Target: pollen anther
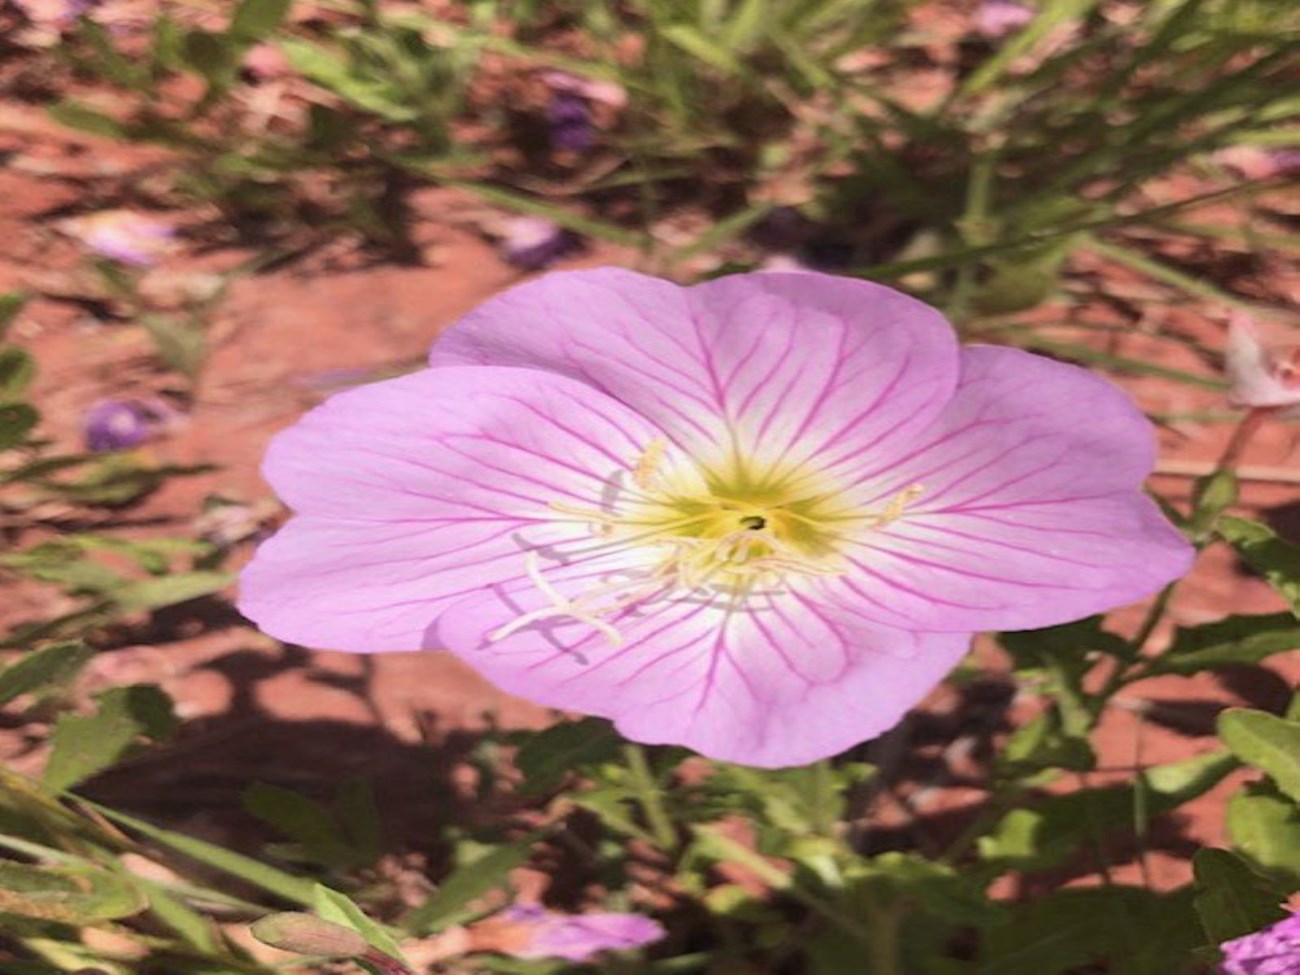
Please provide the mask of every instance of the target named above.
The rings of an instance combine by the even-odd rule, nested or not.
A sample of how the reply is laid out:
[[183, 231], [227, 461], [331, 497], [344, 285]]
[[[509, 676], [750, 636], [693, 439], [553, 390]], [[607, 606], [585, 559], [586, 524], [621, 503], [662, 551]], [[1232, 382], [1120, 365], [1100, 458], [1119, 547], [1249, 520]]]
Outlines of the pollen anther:
[[720, 478], [703, 478], [709, 487], [674, 493], [664, 474], [668, 441], [655, 437], [631, 468], [631, 480], [639, 491], [627, 491], [600, 509], [553, 502], [548, 506], [566, 519], [585, 523], [600, 542], [563, 554], [564, 558], [646, 550], [650, 557], [619, 580], [604, 578], [577, 598], [564, 597], [544, 576], [537, 551], [524, 554], [525, 572], [548, 603], [521, 615], [488, 635], [489, 642], [497, 642], [541, 620], [567, 618], [589, 625], [617, 649], [625, 639], [607, 617], [636, 604], [676, 593], [713, 592], [727, 596], [733, 608], [743, 606], [749, 596], [783, 586], [789, 577], [827, 577], [844, 572], [838, 550], [846, 525], [855, 525], [850, 531], [881, 531], [905, 516], [907, 508], [925, 491], [921, 484], [911, 484], [887, 500], [882, 509], [848, 514], [834, 506], [839, 492], [825, 491], [812, 495], [782, 485], [808, 483], [807, 476], [771, 480], [754, 486], [738, 478], [740, 490]]

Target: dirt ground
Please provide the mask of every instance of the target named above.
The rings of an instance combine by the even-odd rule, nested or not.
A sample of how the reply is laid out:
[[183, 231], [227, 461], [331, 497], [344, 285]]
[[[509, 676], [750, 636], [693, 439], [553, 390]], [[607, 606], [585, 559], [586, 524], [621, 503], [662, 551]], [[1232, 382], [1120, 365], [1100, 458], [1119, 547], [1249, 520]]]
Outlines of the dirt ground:
[[[90, 665], [84, 690], [125, 682], [158, 681], [175, 699], [185, 722], [180, 739], [93, 783], [93, 796], [199, 836], [239, 844], [252, 823], [239, 809], [239, 791], [256, 780], [324, 796], [348, 776], [373, 781], [393, 851], [421, 851], [442, 816], [475, 816], [459, 798], [456, 765], [485, 726], [533, 727], [551, 720], [544, 710], [500, 694], [448, 656], [412, 652], [366, 657], [281, 646], [247, 626], [229, 609], [209, 600], [163, 613], [139, 633], [141, 642], [108, 648]], [[129, 532], [189, 533], [202, 500], [210, 494], [253, 504], [270, 500], [257, 468], [268, 439], [329, 391], [379, 370], [420, 360], [441, 328], [520, 277], [472, 227], [479, 206], [454, 191], [433, 189], [415, 195], [417, 264], [401, 265], [370, 262], [348, 239], [303, 260], [236, 280], [214, 314], [211, 359], [178, 427], [146, 448], [165, 462], [215, 464], [213, 473], [173, 480], [130, 514]], [[36, 355], [41, 369], [36, 396], [50, 432], [74, 448], [83, 411], [100, 398], [176, 392], [178, 380], [157, 365], [149, 338], [128, 322], [108, 320], [79, 296], [87, 266], [83, 252], [56, 228], [65, 215], [85, 210], [114, 183], [148, 177], [159, 156], [55, 129], [34, 105], [0, 104], [0, 292], [19, 289], [34, 295], [12, 333]], [[1295, 659], [1215, 677], [1164, 678], [1139, 685], [1108, 716], [1098, 737], [1102, 768], [1118, 772], [1212, 750], [1213, 715], [1227, 703], [1279, 709], [1300, 670]], [[979, 742], [1035, 707], [1030, 697], [980, 703], [940, 688], [907, 727], [903, 744], [916, 764], [908, 814], [886, 802], [879, 811], [880, 844], [900, 829], [942, 834], [979, 799]], [[1076, 273], [1109, 276], [1115, 292], [1146, 302], [1146, 317], [1116, 351], [1139, 358], [1157, 351], [1163, 365], [1205, 371], [1205, 363], [1169, 361], [1171, 344], [1152, 339], [1143, 329], [1170, 327], [1221, 345], [1224, 315], [1172, 301], [1131, 274], [1097, 260]], [[1207, 553], [1174, 602], [1171, 617], [1179, 624], [1201, 624], [1231, 612], [1269, 612], [1283, 607], [1267, 587], [1218, 549]], [[1300, 521], [1300, 428], [1276, 425], [1262, 431], [1246, 453], [1245, 510]], [[1130, 879], [1143, 869], [1158, 887], [1173, 887], [1189, 879], [1188, 854], [1196, 845], [1222, 843], [1222, 802], [1235, 783], [1227, 783], [1186, 808], [1175, 827], [1153, 835], [1150, 849], [1116, 874]], [[1191, 474], [1205, 471], [1226, 442], [1230, 425], [1182, 422], [1161, 430], [1162, 467], [1152, 486], [1177, 503], [1186, 499]], [[250, 255], [196, 239], [147, 276], [162, 291], [236, 268]], [[1125, 381], [1144, 408], [1179, 412], [1225, 409], [1217, 394], [1151, 378]], [[38, 770], [44, 757], [39, 727], [9, 722], [0, 727], [0, 757], [19, 770]], [[58, 597], [34, 586], [0, 588], [0, 623], [56, 610]], [[1247, 268], [1247, 291], [1300, 299], [1300, 283], [1277, 268]], [[597, 247], [561, 266], [630, 263], [630, 255]], [[1002, 665], [995, 650], [979, 654], [995, 676]], [[181, 214], [181, 226], [200, 224], [204, 214]], [[1119, 614], [1124, 625], [1134, 625], [1137, 609]]]

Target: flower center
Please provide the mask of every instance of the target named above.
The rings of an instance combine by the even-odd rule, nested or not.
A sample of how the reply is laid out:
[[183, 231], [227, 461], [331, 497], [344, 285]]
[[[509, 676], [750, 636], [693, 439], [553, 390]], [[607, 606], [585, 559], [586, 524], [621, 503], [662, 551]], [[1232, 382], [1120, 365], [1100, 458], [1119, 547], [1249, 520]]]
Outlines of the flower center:
[[566, 565], [587, 556], [638, 549], [648, 554], [644, 568], [607, 574], [576, 598], [563, 597], [543, 575], [537, 551], [525, 554], [525, 571], [551, 604], [521, 615], [489, 636], [497, 641], [536, 621], [552, 618], [572, 618], [586, 623], [604, 634], [613, 646], [620, 646], [623, 638], [605, 618], [634, 604], [693, 594], [722, 595], [736, 608], [752, 595], [780, 592], [792, 577], [834, 576], [845, 571], [839, 550], [846, 535], [883, 528], [903, 517], [905, 508], [923, 491], [921, 485], [911, 485], [889, 500], [882, 510], [866, 511], [846, 505], [841, 492], [814, 471], [795, 469], [755, 477], [741, 467], [673, 473], [667, 469], [667, 442], [656, 438], [630, 469], [631, 485], [623, 485], [624, 476], [615, 477], [616, 496], [599, 510], [552, 503], [551, 508], [566, 518], [585, 523], [598, 542], [586, 544], [585, 551], [561, 554]]

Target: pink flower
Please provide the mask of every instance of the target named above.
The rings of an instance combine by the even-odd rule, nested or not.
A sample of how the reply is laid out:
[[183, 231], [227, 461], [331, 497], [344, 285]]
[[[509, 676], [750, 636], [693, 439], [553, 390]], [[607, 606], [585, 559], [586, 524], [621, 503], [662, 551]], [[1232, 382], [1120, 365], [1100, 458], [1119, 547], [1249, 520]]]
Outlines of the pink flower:
[[431, 370], [339, 394], [274, 439], [264, 473], [298, 516], [262, 547], [244, 575], [241, 609], [269, 633], [297, 643], [363, 652], [424, 648], [450, 649], [504, 689], [546, 705], [608, 717], [634, 741], [685, 744], [709, 756], [764, 766], [794, 765], [827, 756], [888, 729], [961, 658], [976, 630], [1033, 628], [1082, 617], [1144, 596], [1188, 569], [1192, 550], [1139, 488], [1155, 459], [1151, 427], [1122, 392], [1083, 370], [1013, 349], [959, 346], [951, 327], [930, 307], [877, 284], [809, 272], [737, 275], [686, 288], [628, 271], [609, 269], [551, 274], [491, 300], [450, 329], [432, 353]]
[[270, 43], [258, 43], [249, 48], [244, 55], [241, 68], [245, 75], [254, 82], [274, 81], [290, 77], [293, 73], [292, 65], [280, 49]]
[[1300, 343], [1269, 342], [1256, 322], [1247, 315], [1238, 313], [1230, 319], [1224, 367], [1230, 384], [1229, 399], [1234, 405], [1249, 407], [1289, 407], [1278, 414], [1283, 417], [1300, 416]]
[[996, 39], [1021, 29], [1034, 19], [1035, 14], [1033, 9], [1015, 0], [982, 0], [974, 15], [973, 24], [975, 31], [986, 38]]
[[1300, 912], [1296, 912], [1267, 928], [1224, 943], [1220, 946], [1224, 956], [1224, 962], [1220, 970], [1223, 975], [1300, 975]]
[[598, 80], [577, 76], [564, 71], [552, 70], [543, 73], [542, 80], [555, 92], [575, 95], [589, 101], [604, 104], [616, 109], [622, 109], [628, 101], [627, 89], [615, 82]]
[[478, 926], [492, 931], [490, 941], [480, 936], [479, 941], [488, 941], [485, 946], [504, 954], [523, 959], [556, 958], [574, 962], [588, 962], [604, 951], [633, 949], [661, 940], [666, 932], [658, 922], [640, 915], [623, 913], [603, 912], [570, 915], [548, 911], [539, 905], [531, 904], [511, 907]]
[[126, 264], [136, 266], [151, 266], [174, 250], [175, 229], [166, 223], [129, 210], [108, 210], [64, 221], [64, 229], [96, 254]]

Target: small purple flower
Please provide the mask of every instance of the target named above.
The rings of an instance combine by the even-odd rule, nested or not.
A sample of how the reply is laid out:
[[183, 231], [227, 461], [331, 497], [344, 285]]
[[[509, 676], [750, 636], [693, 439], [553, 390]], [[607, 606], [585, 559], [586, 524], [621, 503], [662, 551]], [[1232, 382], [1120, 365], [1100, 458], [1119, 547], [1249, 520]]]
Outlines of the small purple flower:
[[71, 219], [62, 224], [65, 230], [96, 254], [121, 263], [141, 267], [151, 266], [174, 250], [175, 229], [169, 224], [130, 210], [110, 210]]
[[1264, 929], [1224, 943], [1220, 947], [1224, 956], [1221, 975], [1300, 975], [1300, 912], [1294, 912], [1288, 917]]
[[511, 947], [502, 949], [504, 953], [523, 959], [556, 958], [574, 962], [590, 961], [603, 951], [633, 949], [661, 940], [666, 932], [658, 922], [641, 915], [609, 912], [599, 912], [571, 915], [548, 911], [539, 905], [514, 905], [501, 913], [500, 920], [511, 929], [511, 937], [502, 941]]
[[523, 216], [508, 220], [503, 226], [500, 237], [502, 257], [512, 266], [526, 270], [539, 270], [581, 249], [581, 237], [549, 220], [539, 217]]
[[180, 414], [162, 399], [152, 397], [146, 400], [110, 399], [98, 401], [84, 414], [82, 424], [84, 439], [89, 450], [99, 452], [130, 449], [159, 434], [176, 426], [181, 418]]
[[591, 148], [594, 142], [590, 105], [581, 95], [566, 91], [554, 91], [546, 108], [550, 140], [552, 148], [572, 152], [583, 152]]
[[547, 117], [552, 148], [572, 152], [584, 152], [594, 145], [594, 135], [592, 103], [603, 103], [620, 109], [626, 102], [626, 92], [620, 85], [580, 77], [561, 71], [544, 72], [543, 79], [551, 90], [551, 96], [547, 106]]
[[138, 401], [110, 399], [97, 402], [83, 416], [83, 434], [87, 448], [94, 453], [129, 449], [138, 446], [150, 437], [157, 428], [157, 420], [150, 409]]
[[1035, 16], [1034, 9], [1015, 0], [982, 0], [974, 15], [973, 25], [976, 32], [989, 39], [999, 39], [1026, 26]]
[[1151, 425], [1122, 391], [1085, 370], [1015, 349], [959, 345], [952, 327], [932, 308], [881, 285], [811, 272], [734, 275], [687, 288], [623, 269], [554, 273], [499, 295], [446, 331], [426, 371], [338, 394], [273, 440], [263, 472], [296, 516], [260, 549], [243, 576], [240, 609], [270, 634], [294, 643], [359, 652], [449, 649], [504, 689], [550, 707], [608, 717], [633, 741], [684, 744], [712, 757], [767, 767], [801, 765], [887, 731], [966, 654], [973, 631], [1043, 627], [1103, 611], [1148, 595], [1187, 570], [1194, 551], [1140, 488], [1156, 459]]

